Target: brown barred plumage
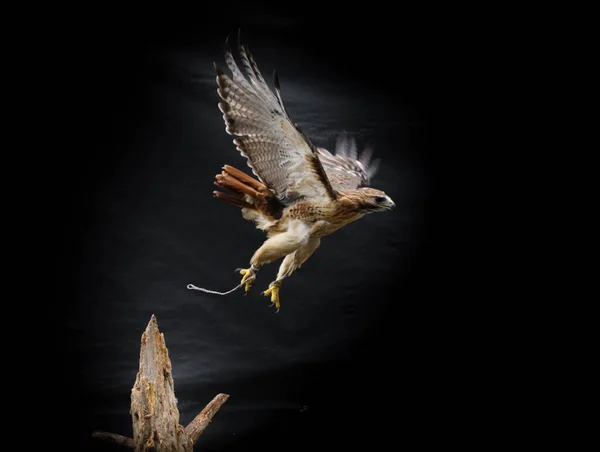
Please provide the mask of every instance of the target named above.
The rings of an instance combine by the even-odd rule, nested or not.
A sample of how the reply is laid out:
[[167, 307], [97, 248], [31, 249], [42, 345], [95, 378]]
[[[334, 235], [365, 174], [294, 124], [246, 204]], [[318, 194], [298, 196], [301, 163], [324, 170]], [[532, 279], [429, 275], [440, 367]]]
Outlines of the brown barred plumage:
[[227, 133], [235, 136], [234, 143], [244, 157], [258, 180], [229, 165], [225, 165], [221, 173], [216, 176], [215, 185], [231, 193], [215, 191], [215, 196], [241, 208], [244, 219], [255, 222], [257, 227], [267, 232], [268, 238], [250, 259], [251, 268], [242, 270], [247, 291], [255, 280], [257, 268], [284, 257], [276, 279], [265, 292], [279, 308], [279, 288], [283, 279], [305, 262], [319, 246], [321, 238], [369, 213], [393, 209], [396, 205], [384, 192], [368, 187], [370, 179], [376, 172], [377, 166], [370, 163], [371, 149], [366, 149], [359, 156], [355, 141], [344, 134], [338, 140], [335, 156], [322, 148], [315, 147], [290, 118], [284, 106], [276, 73], [274, 77], [275, 93], [267, 86], [249, 49], [240, 45], [239, 50], [243, 71], [238, 67], [226, 43], [225, 60], [231, 72], [231, 78], [216, 66], [218, 93], [222, 100], [218, 105], [223, 115]]

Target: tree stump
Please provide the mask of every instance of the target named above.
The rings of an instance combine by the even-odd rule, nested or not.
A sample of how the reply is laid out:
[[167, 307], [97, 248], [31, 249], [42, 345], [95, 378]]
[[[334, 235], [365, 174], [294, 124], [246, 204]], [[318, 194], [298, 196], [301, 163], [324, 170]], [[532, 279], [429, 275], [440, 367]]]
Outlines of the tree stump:
[[96, 431], [91, 436], [134, 449], [138, 452], [153, 451], [157, 452], [166, 451], [191, 452], [194, 445], [221, 406], [228, 398], [228, 394], [218, 394], [185, 428], [179, 424], [179, 414], [174, 389], [171, 363], [165, 343], [164, 336], [159, 330], [154, 314], [141, 338], [139, 369], [131, 394], [131, 412], [134, 439], [110, 433]]

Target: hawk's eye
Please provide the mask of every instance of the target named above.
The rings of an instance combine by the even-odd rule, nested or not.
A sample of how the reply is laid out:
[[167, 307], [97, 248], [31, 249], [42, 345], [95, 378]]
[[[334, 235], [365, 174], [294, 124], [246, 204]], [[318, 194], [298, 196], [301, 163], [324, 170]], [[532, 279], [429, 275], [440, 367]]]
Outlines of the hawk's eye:
[[377, 204], [381, 204], [385, 202], [386, 200], [386, 198], [382, 196], [377, 196], [373, 198]]

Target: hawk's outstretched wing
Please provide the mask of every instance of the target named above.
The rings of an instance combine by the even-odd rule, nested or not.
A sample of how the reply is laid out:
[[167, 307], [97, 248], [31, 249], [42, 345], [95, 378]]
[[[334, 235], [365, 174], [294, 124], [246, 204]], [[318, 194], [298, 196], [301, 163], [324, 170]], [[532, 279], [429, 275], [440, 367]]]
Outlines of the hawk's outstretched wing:
[[216, 66], [218, 93], [223, 101], [218, 104], [223, 114], [227, 133], [237, 136], [234, 140], [238, 150], [245, 156], [254, 173], [285, 205], [303, 198], [324, 198], [335, 199], [336, 195], [321, 164], [316, 149], [292, 121], [287, 114], [281, 97], [277, 75], [274, 74], [275, 95], [266, 83], [248, 49], [240, 45], [240, 54], [244, 73], [237, 65], [233, 56], [226, 43], [225, 54], [226, 63], [232, 74], [231, 78]]
[[372, 148], [368, 147], [358, 155], [356, 143], [354, 139], [346, 134], [343, 134], [338, 137], [335, 150], [335, 155], [322, 148], [317, 149], [321, 163], [334, 190], [338, 191], [368, 186], [372, 177], [376, 174], [379, 164], [379, 160], [375, 160], [371, 163]]

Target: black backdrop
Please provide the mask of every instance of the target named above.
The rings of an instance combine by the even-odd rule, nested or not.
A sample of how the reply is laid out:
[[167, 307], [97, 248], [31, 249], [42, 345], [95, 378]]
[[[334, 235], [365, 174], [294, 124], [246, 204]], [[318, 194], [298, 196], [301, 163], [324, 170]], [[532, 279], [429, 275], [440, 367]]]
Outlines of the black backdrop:
[[[232, 5], [225, 14], [184, 12], [156, 21], [93, 17], [81, 22], [61, 54], [70, 62], [66, 77], [72, 107], [64, 119], [64, 128], [75, 142], [73, 152], [57, 154], [52, 162], [59, 177], [54, 181], [65, 211], [58, 227], [55, 282], [62, 301], [55, 307], [65, 326], [64, 401], [72, 415], [56, 422], [73, 433], [81, 450], [111, 450], [89, 439], [94, 428], [130, 436], [129, 395], [137, 370], [140, 336], [152, 314], [156, 315], [170, 352], [182, 424], [187, 424], [218, 391], [231, 396], [198, 444], [198, 450], [297, 449], [359, 445], [375, 449], [391, 442], [426, 446], [454, 443], [470, 433], [462, 422], [461, 390], [475, 381], [464, 373], [465, 317], [469, 308], [453, 288], [463, 256], [447, 254], [448, 226], [460, 221], [454, 208], [442, 202], [448, 189], [447, 147], [440, 149], [436, 114], [448, 110], [445, 101], [453, 76], [460, 69], [444, 36], [453, 31], [424, 13], [353, 10], [340, 15], [314, 11], [235, 12]], [[397, 211], [366, 217], [323, 240], [320, 250], [281, 288], [282, 308], [277, 315], [260, 294], [276, 274], [277, 264], [263, 270], [254, 289], [246, 298], [239, 292], [223, 298], [186, 290], [187, 283], [226, 291], [240, 280], [233, 270], [244, 265], [264, 238], [236, 209], [212, 198], [212, 179], [224, 162], [248, 170], [225, 131], [217, 104], [212, 61], [224, 66], [221, 47], [227, 34], [235, 38], [238, 27], [266, 76], [276, 68], [289, 114], [315, 143], [331, 149], [337, 132], [353, 132], [361, 143], [372, 143], [383, 165], [372, 183], [396, 200]]]

